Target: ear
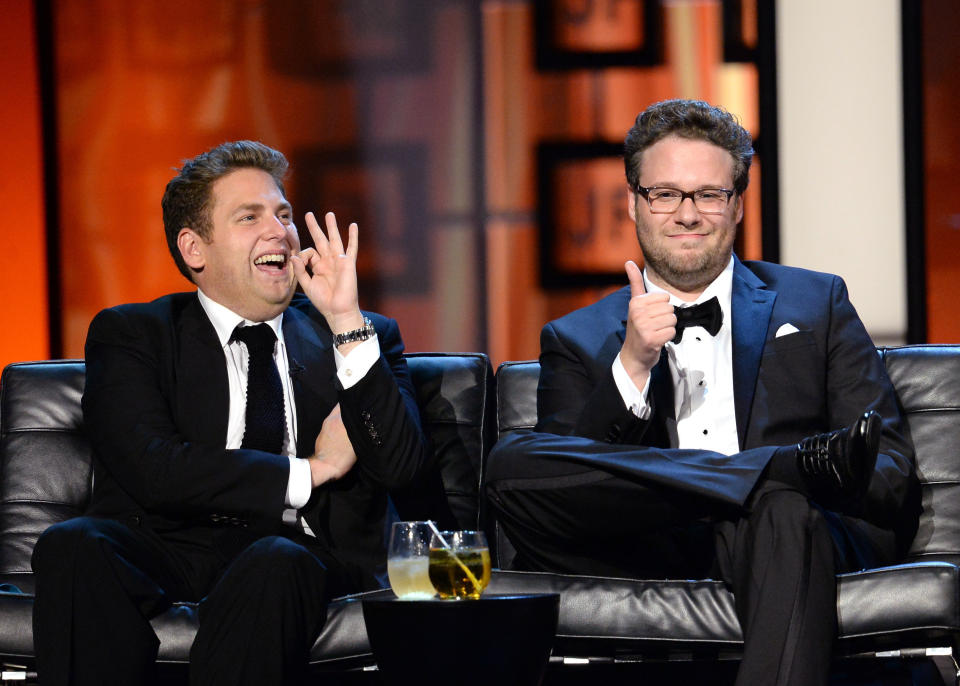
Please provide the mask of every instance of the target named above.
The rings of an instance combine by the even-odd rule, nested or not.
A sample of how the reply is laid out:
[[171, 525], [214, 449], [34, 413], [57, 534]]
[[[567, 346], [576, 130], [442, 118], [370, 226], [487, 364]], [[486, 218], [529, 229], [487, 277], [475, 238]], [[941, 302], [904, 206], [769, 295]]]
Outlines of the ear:
[[631, 220], [636, 224], [636, 213], [637, 193], [629, 187], [627, 189], [627, 194], [628, 214]]
[[737, 225], [742, 221], [744, 213], [744, 205], [743, 196], [737, 193], [736, 200], [737, 204], [735, 212], [736, 212], [736, 218], [734, 224]]
[[205, 258], [203, 247], [205, 244], [204, 240], [192, 229], [186, 227], [181, 229], [177, 237], [177, 245], [184, 261], [192, 270], [199, 270], [203, 268], [205, 264]]

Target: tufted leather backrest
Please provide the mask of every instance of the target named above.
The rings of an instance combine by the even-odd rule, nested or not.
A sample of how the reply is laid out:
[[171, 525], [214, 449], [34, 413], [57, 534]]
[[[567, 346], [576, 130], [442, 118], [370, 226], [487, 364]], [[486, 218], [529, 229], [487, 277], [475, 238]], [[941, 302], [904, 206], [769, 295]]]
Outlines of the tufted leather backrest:
[[920, 518], [918, 530], [909, 552], [910, 560], [941, 560], [960, 563], [960, 345], [917, 345], [884, 349], [880, 351], [906, 417], [916, 452], [918, 477], [921, 484], [923, 510]]
[[[537, 422], [537, 405], [536, 396], [540, 370], [539, 361], [510, 361], [502, 363], [498, 368], [496, 374], [497, 415], [496, 430], [498, 439], [511, 431], [533, 429]], [[490, 533], [494, 566], [504, 569], [510, 568], [517, 552], [496, 519], [490, 516], [484, 525]]]
[[524, 429], [533, 429], [537, 422], [537, 402], [536, 395], [540, 372], [539, 362], [535, 360], [503, 362], [498, 368], [496, 373], [497, 405], [497, 440], [512, 431]]
[[32, 592], [30, 557], [37, 538], [51, 524], [81, 514], [87, 505], [92, 485], [92, 468], [90, 446], [83, 432], [80, 402], [84, 381], [84, 366], [81, 360], [56, 361], [12, 364], [4, 369], [0, 383], [0, 582], [13, 583], [23, 590]]
[[[88, 504], [93, 480], [91, 450], [83, 429], [80, 401], [84, 382], [84, 363], [78, 360], [10, 364], [0, 379], [0, 583], [11, 583], [30, 593], [33, 589], [30, 559], [36, 539], [49, 525], [81, 514]], [[493, 423], [492, 372], [488, 358], [482, 354], [419, 353], [406, 355], [421, 412], [421, 419], [436, 456], [447, 504], [459, 527], [476, 527], [479, 508], [479, 485], [484, 460], [489, 449]], [[421, 506], [437, 505], [429, 499], [418, 500]], [[419, 494], [406, 494], [409, 500], [417, 500]]]
[[[918, 476], [921, 486], [923, 507], [917, 532], [909, 553], [911, 560], [941, 560], [960, 563], [960, 345], [912, 345], [878, 350], [885, 363], [905, 415], [916, 450]], [[539, 363], [535, 361], [505, 362], [497, 369], [497, 439], [513, 430], [534, 428], [537, 420], [536, 391], [539, 378]], [[508, 563], [513, 550], [497, 530], [497, 546], [500, 564]]]
[[[476, 529], [479, 525], [480, 485], [486, 456], [491, 446], [494, 406], [493, 389], [493, 372], [486, 354], [409, 353], [405, 356], [416, 391], [424, 431], [431, 443], [439, 468], [447, 503], [455, 521], [446, 525], [462, 529]], [[431, 518], [441, 520], [434, 506], [416, 519]]]

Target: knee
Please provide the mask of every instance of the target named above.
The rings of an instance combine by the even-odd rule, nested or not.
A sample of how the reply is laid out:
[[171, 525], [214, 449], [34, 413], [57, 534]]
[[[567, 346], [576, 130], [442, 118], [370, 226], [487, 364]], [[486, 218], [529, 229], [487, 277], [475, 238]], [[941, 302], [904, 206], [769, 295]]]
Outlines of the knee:
[[515, 488], [520, 484], [528, 485], [554, 477], [566, 477], [586, 471], [591, 471], [591, 467], [566, 458], [588, 454], [595, 445], [587, 439], [524, 430], [511, 433], [498, 440], [492, 448], [486, 462], [484, 476], [486, 484], [496, 491]]
[[248, 570], [249, 581], [254, 582], [258, 579], [265, 585], [278, 584], [299, 579], [325, 578], [326, 570], [322, 562], [305, 547], [281, 536], [269, 536], [257, 540], [246, 549], [234, 564], [238, 562]]
[[525, 434], [521, 432], [515, 432], [505, 436], [496, 442], [488, 455], [485, 470], [485, 483], [489, 492], [497, 489], [501, 480], [510, 478], [513, 474], [513, 468], [517, 465], [517, 461], [523, 459], [525, 453], [521, 447]]
[[61, 568], [80, 555], [80, 551], [90, 547], [90, 543], [102, 537], [97, 525], [99, 520], [86, 517], [78, 517], [54, 524], [46, 529], [39, 537], [32, 554], [32, 566], [35, 573], [40, 574], [53, 568]]

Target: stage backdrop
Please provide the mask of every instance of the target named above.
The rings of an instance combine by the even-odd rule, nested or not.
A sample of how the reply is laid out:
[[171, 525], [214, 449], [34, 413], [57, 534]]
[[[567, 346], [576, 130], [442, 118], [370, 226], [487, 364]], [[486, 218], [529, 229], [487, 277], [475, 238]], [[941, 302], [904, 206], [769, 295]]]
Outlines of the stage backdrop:
[[[629, 220], [619, 147], [636, 114], [654, 100], [677, 96], [705, 98], [736, 112], [759, 141], [756, 8], [754, 2], [615, 0], [533, 2], [368, 0], [170, 2], [166, 0], [53, 0], [51, 16], [57, 115], [58, 218], [63, 355], [79, 357], [89, 320], [102, 307], [189, 288], [165, 250], [159, 204], [163, 187], [180, 161], [227, 139], [254, 138], [285, 151], [294, 166], [288, 188], [297, 213], [332, 210], [360, 224], [362, 305], [397, 317], [411, 350], [486, 350], [495, 361], [536, 356], [542, 323], [623, 283], [622, 261], [639, 257]], [[760, 196], [764, 155], [760, 144], [739, 249], [748, 259], [761, 257]]]

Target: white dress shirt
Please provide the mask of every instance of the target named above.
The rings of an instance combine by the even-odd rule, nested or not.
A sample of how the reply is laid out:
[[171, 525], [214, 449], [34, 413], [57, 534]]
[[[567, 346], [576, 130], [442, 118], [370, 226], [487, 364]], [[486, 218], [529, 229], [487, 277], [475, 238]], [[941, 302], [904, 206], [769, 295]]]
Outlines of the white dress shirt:
[[[244, 343], [231, 339], [234, 330], [238, 324], [252, 325], [260, 323], [247, 320], [211, 299], [198, 289], [198, 296], [202, 307], [213, 325], [225, 355], [230, 400], [226, 444], [227, 449], [241, 448], [245, 427], [247, 374], [249, 354]], [[312, 478], [308, 461], [296, 456], [297, 433], [295, 401], [289, 371], [289, 359], [287, 355], [282, 327], [283, 313], [266, 322], [274, 331], [277, 337], [274, 359], [277, 365], [283, 391], [286, 427], [282, 450], [290, 462], [290, 468], [283, 517], [285, 523], [295, 525], [298, 518], [297, 510], [308, 502], [312, 489]], [[343, 388], [349, 388], [361, 380], [381, 355], [376, 335], [358, 345], [346, 356], [333, 349], [338, 377]], [[308, 532], [305, 522], [301, 522]]]
[[[722, 327], [713, 337], [701, 326], [686, 327], [680, 343], [668, 342], [661, 353], [667, 355], [673, 383], [679, 447], [685, 449], [705, 449], [730, 455], [739, 451], [733, 390], [731, 309], [733, 262], [732, 256], [728, 265], [694, 302], [687, 303], [670, 294], [670, 303], [675, 306], [693, 306], [717, 296], [723, 315]], [[638, 389], [626, 372], [618, 355], [613, 364], [614, 379], [626, 405], [632, 413], [643, 419], [649, 418], [651, 409], [648, 403], [649, 377], [644, 389]], [[644, 269], [644, 282], [647, 293], [666, 292], [650, 282]]]

